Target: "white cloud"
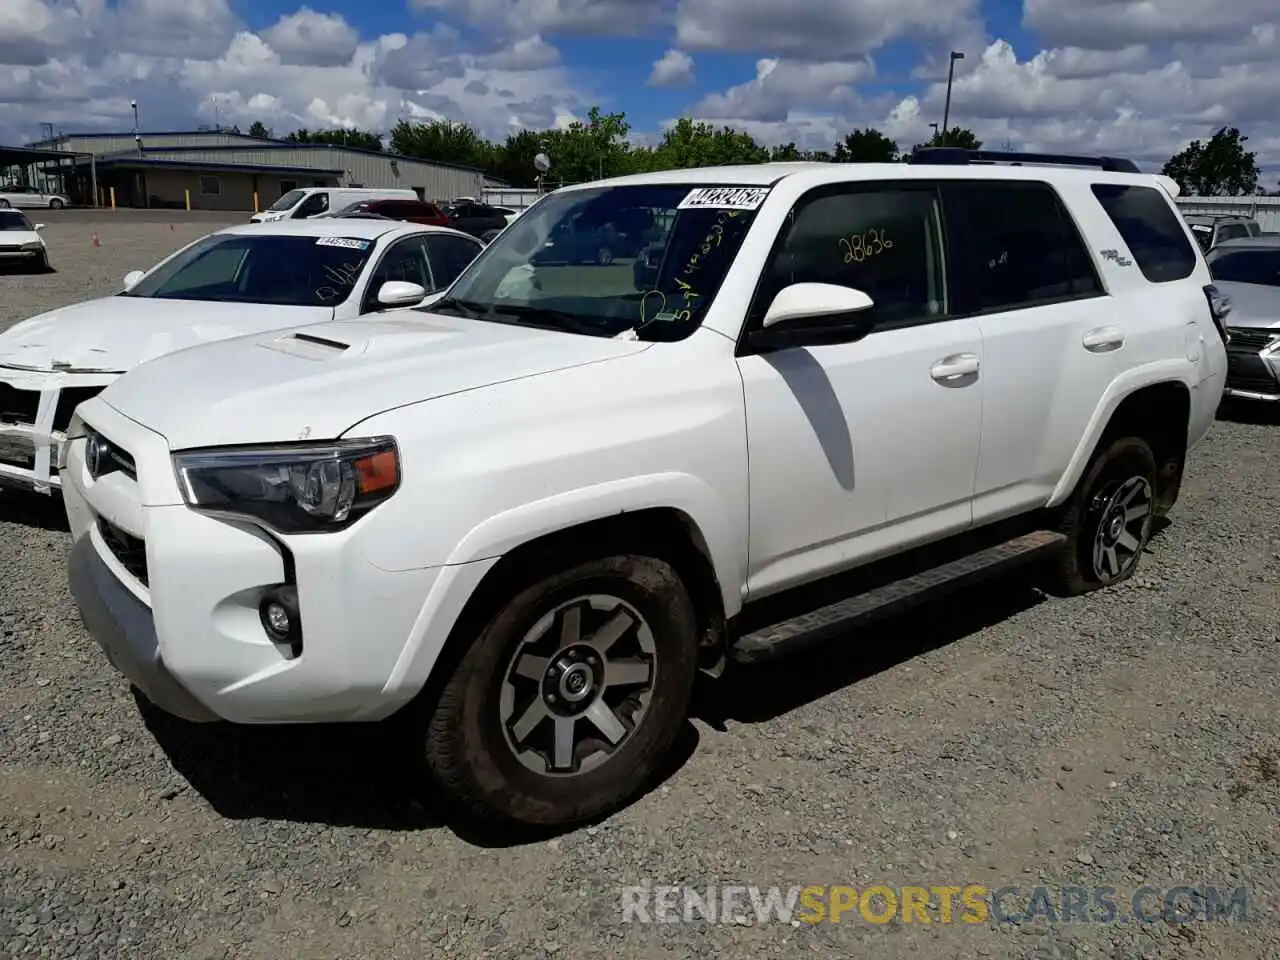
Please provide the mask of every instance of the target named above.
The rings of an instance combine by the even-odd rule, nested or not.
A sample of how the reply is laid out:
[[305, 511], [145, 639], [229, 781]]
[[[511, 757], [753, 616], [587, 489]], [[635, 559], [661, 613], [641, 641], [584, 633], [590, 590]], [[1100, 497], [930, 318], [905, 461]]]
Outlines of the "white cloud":
[[263, 32], [263, 38], [269, 46], [279, 54], [283, 63], [317, 66], [338, 66], [348, 63], [356, 51], [359, 41], [359, 34], [341, 15], [319, 13], [304, 5], [297, 12], [284, 16], [273, 26]]
[[693, 69], [693, 59], [687, 54], [677, 49], [668, 49], [659, 60], [654, 61], [648, 81], [649, 86], [664, 88], [673, 88], [693, 85], [696, 81]]
[[523, 34], [479, 48], [465, 44], [457, 31], [437, 22], [412, 35], [390, 34], [364, 41], [342, 16], [303, 6], [259, 34], [249, 31], [224, 0], [122, 0], [108, 7], [106, 0], [0, 0], [0, 142], [25, 142], [39, 135], [39, 124], [50, 121], [63, 131], [99, 128], [128, 129], [133, 122], [129, 99], [137, 99], [144, 129], [185, 128], [215, 119], [244, 128], [257, 119], [280, 133], [299, 127], [348, 126], [384, 132], [403, 117], [443, 117], [466, 120], [490, 136], [503, 137], [516, 125], [546, 126], [572, 121], [593, 100], [583, 82], [560, 63], [559, 51], [539, 34]]

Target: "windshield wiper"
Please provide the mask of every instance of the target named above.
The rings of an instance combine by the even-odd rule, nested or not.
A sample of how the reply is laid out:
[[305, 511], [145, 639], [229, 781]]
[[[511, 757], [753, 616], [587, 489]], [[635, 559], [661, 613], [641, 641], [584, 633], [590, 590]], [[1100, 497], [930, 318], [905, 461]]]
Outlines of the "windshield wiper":
[[607, 331], [598, 324], [586, 320], [580, 315], [565, 311], [530, 305], [504, 305], [492, 308], [494, 313], [528, 319], [531, 325], [573, 333], [598, 337], [607, 335]]
[[449, 298], [435, 303], [428, 307], [420, 308], [425, 312], [440, 312], [451, 308], [461, 315], [468, 319], [485, 319], [484, 314], [492, 310], [488, 305], [475, 301], [464, 300]]

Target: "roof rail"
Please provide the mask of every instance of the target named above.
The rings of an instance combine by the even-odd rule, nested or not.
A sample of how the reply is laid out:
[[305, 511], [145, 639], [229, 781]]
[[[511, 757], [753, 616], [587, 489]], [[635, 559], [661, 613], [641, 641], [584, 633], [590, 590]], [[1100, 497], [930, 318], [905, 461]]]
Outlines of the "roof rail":
[[928, 147], [919, 149], [909, 156], [909, 162], [915, 164], [967, 165], [973, 163], [1001, 163], [1097, 167], [1107, 172], [1130, 173], [1140, 173], [1138, 166], [1131, 160], [1113, 157], [1091, 157], [1060, 154], [1047, 154], [976, 150], [953, 147]]

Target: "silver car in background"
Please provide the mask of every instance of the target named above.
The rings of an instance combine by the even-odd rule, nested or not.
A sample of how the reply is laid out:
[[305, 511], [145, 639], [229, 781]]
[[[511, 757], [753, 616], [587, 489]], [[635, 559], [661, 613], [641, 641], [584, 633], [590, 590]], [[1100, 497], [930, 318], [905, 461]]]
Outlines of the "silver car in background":
[[1280, 401], [1280, 234], [1264, 234], [1220, 242], [1206, 257], [1218, 291], [1229, 299], [1231, 306], [1226, 322], [1229, 335], [1226, 395], [1251, 400]]
[[39, 187], [10, 184], [0, 184], [0, 208], [36, 208], [59, 209], [70, 205], [70, 199], [62, 194], [47, 192]]

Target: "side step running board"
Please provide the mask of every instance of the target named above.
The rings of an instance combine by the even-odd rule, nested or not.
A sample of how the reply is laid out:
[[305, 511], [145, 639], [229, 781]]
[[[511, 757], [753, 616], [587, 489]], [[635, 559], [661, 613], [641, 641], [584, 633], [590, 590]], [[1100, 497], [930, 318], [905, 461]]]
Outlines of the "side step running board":
[[970, 583], [1000, 574], [1062, 547], [1067, 540], [1063, 534], [1051, 531], [1035, 531], [938, 566], [745, 634], [731, 644], [728, 657], [738, 662], [751, 663], [769, 660], [824, 641], [847, 630], [856, 624], [899, 612], [924, 600]]

